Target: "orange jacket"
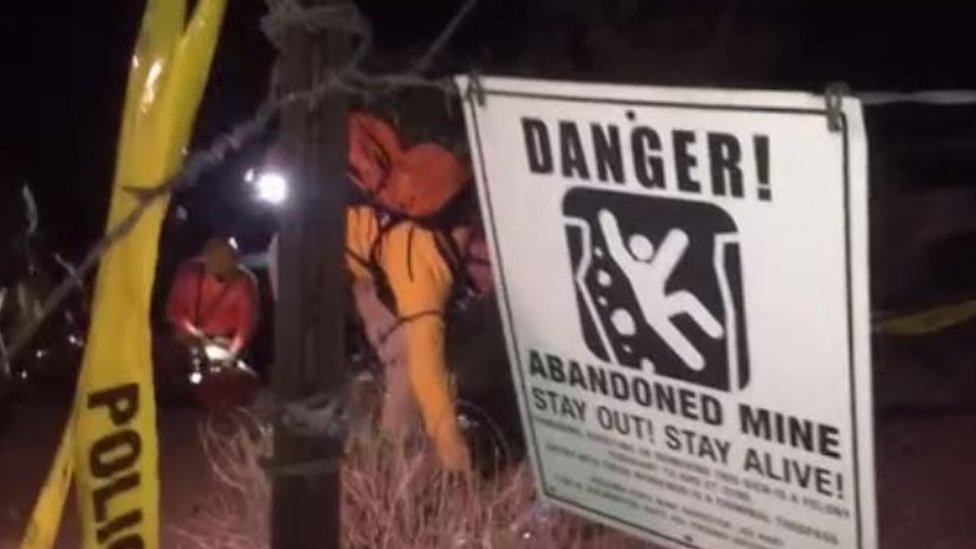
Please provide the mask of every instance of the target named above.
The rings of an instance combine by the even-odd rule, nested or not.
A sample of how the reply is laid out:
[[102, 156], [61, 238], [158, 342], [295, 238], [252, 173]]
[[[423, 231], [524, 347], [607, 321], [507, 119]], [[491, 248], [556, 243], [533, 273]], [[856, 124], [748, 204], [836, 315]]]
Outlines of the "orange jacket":
[[424, 218], [437, 214], [469, 184], [472, 176], [470, 166], [440, 144], [427, 142], [406, 146], [395, 128], [377, 117], [361, 112], [352, 112], [347, 119], [349, 147], [349, 175], [353, 182], [376, 202], [391, 210], [416, 218]]

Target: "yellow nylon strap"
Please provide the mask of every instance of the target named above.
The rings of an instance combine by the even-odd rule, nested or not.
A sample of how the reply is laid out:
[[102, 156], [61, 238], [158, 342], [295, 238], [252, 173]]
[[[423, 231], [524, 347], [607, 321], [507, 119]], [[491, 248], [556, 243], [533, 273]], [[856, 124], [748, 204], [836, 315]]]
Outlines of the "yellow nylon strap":
[[880, 323], [879, 328], [882, 333], [894, 335], [923, 335], [940, 331], [964, 322], [976, 316], [976, 299], [963, 302], [950, 304], [937, 307], [921, 312], [890, 319]]
[[[167, 203], [163, 199], [148, 209], [126, 237], [117, 243], [103, 256], [95, 286], [92, 321], [72, 414], [48, 478], [39, 497], [22, 547], [26, 549], [49, 549], [54, 543], [68, 486], [66, 478], [74, 468], [84, 547], [121, 549], [158, 548], [158, 455], [152, 370], [149, 314], [159, 235]], [[184, 29], [186, 0], [149, 0], [130, 67], [107, 230], [111, 230], [138, 205], [138, 195], [133, 190], [153, 188], [175, 173], [187, 145], [208, 74], [227, 0], [200, 0], [188, 26]]]

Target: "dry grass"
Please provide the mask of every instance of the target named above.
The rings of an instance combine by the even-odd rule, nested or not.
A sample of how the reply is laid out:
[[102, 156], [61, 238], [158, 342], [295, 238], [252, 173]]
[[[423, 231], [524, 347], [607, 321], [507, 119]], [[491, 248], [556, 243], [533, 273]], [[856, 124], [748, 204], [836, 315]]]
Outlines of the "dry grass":
[[[438, 468], [430, 452], [420, 443], [394, 445], [365, 425], [355, 428], [348, 440], [346, 457], [342, 470], [342, 546], [348, 549], [369, 548], [401, 549], [422, 548], [611, 548], [648, 547], [627, 537], [556, 510], [546, 510], [535, 501], [532, 475], [525, 464], [512, 465], [493, 475], [451, 475]], [[270, 486], [260, 465], [270, 454], [271, 430], [249, 414], [239, 412], [231, 422], [208, 420], [200, 429], [202, 444], [211, 464], [216, 487], [209, 504], [187, 523], [170, 528], [181, 540], [180, 546], [195, 549], [255, 549], [267, 547]]]
[[365, 431], [351, 442], [350, 459], [343, 470], [342, 521], [344, 528], [344, 546], [348, 548], [500, 548], [528, 547], [537, 548], [614, 548], [643, 546], [596, 525], [555, 510], [547, 511], [536, 502], [531, 471], [522, 463], [488, 477], [475, 474], [458, 476], [444, 473], [423, 446], [396, 448]]
[[261, 464], [271, 455], [272, 439], [270, 427], [249, 412], [240, 410], [224, 416], [210, 416], [198, 425], [200, 443], [210, 465], [213, 485], [207, 500], [186, 523], [166, 526], [179, 540], [179, 547], [187, 549], [263, 549], [268, 547], [269, 519], [271, 488]]

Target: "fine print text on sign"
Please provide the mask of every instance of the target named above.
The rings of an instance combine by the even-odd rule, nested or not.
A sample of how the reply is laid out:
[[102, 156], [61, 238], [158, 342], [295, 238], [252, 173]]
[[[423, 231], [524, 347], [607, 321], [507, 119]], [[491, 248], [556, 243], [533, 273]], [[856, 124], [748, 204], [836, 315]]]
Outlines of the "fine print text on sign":
[[485, 102], [467, 101], [465, 111], [482, 209], [494, 259], [499, 299], [528, 444], [540, 493], [546, 501], [668, 546], [712, 548], [876, 548], [871, 410], [865, 137], [859, 103], [844, 98], [842, 131], [829, 131], [823, 98], [799, 93], [679, 89], [484, 78]]

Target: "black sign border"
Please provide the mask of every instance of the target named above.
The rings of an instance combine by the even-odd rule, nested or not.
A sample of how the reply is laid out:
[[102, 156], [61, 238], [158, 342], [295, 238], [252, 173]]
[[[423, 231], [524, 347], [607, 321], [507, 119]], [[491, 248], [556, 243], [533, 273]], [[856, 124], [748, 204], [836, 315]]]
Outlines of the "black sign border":
[[[845, 238], [845, 268], [847, 311], [848, 352], [854, 481], [853, 488], [855, 508], [857, 549], [863, 549], [863, 534], [860, 491], [858, 431], [858, 419], [856, 401], [856, 377], [854, 367], [853, 309], [851, 259], [849, 130], [846, 113], [842, 113], [843, 167]], [[812, 109], [739, 105], [612, 99], [606, 98], [508, 91], [482, 88], [486, 101], [492, 96], [629, 106], [645, 106], [684, 109], [717, 110], [787, 114], [823, 117], [827, 128], [827, 109]], [[528, 398], [518, 342], [516, 337], [503, 264], [500, 252], [485, 164], [485, 156], [482, 144], [474, 93], [468, 93], [467, 97], [473, 125], [485, 202], [489, 215], [485, 221], [490, 227], [494, 248], [494, 256], [498, 261], [498, 272], [501, 278], [499, 287], [504, 307], [503, 313], [507, 321], [506, 330], [514, 348], [514, 357], [518, 364], [519, 380], [523, 400]], [[530, 412], [531, 408], [527, 400], [522, 405], [527, 418], [535, 461], [540, 468], [538, 480], [546, 496], [565, 505], [604, 517], [609, 521], [618, 523], [691, 549], [705, 549], [691, 543], [582, 505], [558, 496], [547, 486], [533, 421]]]

